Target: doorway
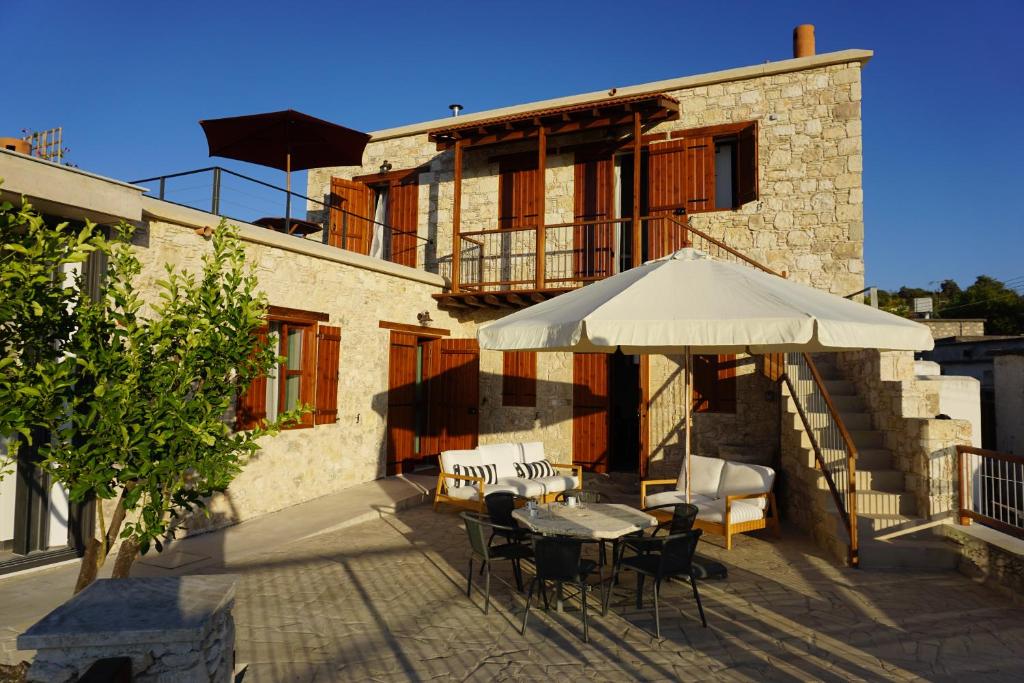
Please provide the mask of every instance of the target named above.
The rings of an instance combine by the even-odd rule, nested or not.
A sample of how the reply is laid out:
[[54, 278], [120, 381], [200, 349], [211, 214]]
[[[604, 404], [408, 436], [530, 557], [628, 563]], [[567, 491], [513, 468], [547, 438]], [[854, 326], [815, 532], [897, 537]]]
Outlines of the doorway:
[[649, 450], [648, 429], [649, 377], [647, 356], [631, 356], [618, 351], [613, 354], [573, 354], [573, 462], [592, 472], [605, 473], [610, 471], [627, 472], [645, 475]]

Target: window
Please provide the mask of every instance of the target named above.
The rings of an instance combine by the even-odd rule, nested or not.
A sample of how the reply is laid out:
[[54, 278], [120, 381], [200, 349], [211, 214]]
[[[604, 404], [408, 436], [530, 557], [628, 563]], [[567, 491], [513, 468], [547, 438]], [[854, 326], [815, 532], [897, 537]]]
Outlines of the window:
[[536, 407], [536, 352], [504, 352], [503, 363], [502, 403], [505, 407]]
[[733, 353], [723, 355], [697, 355], [693, 357], [693, 412], [736, 413], [736, 357]]
[[304, 405], [312, 408], [293, 429], [337, 421], [337, 399], [340, 346], [340, 328], [325, 325], [328, 315], [271, 306], [268, 314], [267, 326], [259, 333], [262, 338], [272, 340], [281, 360], [266, 377], [257, 378], [239, 399], [236, 414], [236, 429], [250, 429], [265, 421], [274, 421], [281, 414]]
[[717, 138], [715, 142], [715, 209], [730, 209], [736, 206], [734, 175], [736, 147], [735, 140], [731, 138]]

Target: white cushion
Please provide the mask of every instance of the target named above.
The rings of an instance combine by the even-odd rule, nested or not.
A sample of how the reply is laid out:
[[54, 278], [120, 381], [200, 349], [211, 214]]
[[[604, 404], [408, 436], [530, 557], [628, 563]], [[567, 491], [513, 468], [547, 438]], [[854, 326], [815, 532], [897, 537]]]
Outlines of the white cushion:
[[478, 500], [478, 490], [475, 484], [468, 484], [457, 488], [453, 487], [448, 487], [445, 493], [452, 498], [463, 500]]
[[[691, 455], [690, 469], [692, 481], [690, 489], [691, 494], [703, 495], [713, 498], [718, 497], [721, 474], [726, 461], [720, 459], [695, 455]], [[686, 464], [684, 459], [677, 482], [677, 490], [686, 491]]]
[[[759, 506], [747, 501], [733, 501], [730, 510], [730, 524], [760, 520], [765, 516], [765, 512]], [[725, 500], [715, 500], [703, 504], [699, 504], [698, 519], [719, 524], [724, 524]]]
[[[685, 503], [685, 493], [677, 490], [670, 490], [657, 493], [646, 496], [644, 506], [649, 508], [660, 505]], [[715, 499], [698, 494], [691, 496], [691, 502], [699, 506], [713, 501]]]
[[542, 477], [531, 481], [541, 484], [544, 488], [544, 492], [548, 494], [557, 493], [579, 487], [579, 480], [576, 476], [559, 475], [554, 476]]
[[515, 462], [522, 462], [522, 452], [518, 444], [503, 443], [501, 444], [494, 444], [482, 445], [477, 448], [483, 463], [497, 465], [497, 478], [516, 477], [516, 472], [514, 466]]
[[[770, 468], [765, 466], [727, 462], [723, 470], [717, 497], [723, 499], [728, 495], [737, 495], [753, 493], [765, 493], [770, 491], [774, 480], [775, 472]], [[765, 498], [749, 500], [750, 504], [757, 505], [759, 509], [764, 509], [766, 502]]]
[[[478, 466], [483, 464], [478, 450], [451, 450], [440, 453], [440, 462], [442, 471], [449, 474], [454, 473], [454, 466], [457, 464], [461, 465]], [[450, 478], [445, 478], [445, 484], [449, 495], [456, 487], [456, 482], [461, 481]], [[462, 483], [469, 483], [462, 480]]]
[[526, 442], [521, 444], [521, 458], [520, 462], [534, 462], [546, 459], [545, 458], [544, 446], [542, 442]]
[[543, 480], [539, 479], [534, 480], [515, 477], [507, 477], [505, 478], [499, 478], [497, 484], [485, 486], [485, 494], [501, 491], [509, 491], [523, 497], [537, 497], [545, 494], [545, 489]]

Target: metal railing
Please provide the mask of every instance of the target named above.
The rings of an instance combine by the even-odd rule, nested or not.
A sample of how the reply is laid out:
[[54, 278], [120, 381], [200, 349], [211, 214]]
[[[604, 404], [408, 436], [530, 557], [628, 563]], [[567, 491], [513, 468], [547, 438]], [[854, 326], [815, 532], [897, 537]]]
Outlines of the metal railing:
[[834, 405], [822, 377], [810, 356], [805, 353], [786, 353], [784, 363], [784, 372], [781, 379], [789, 389], [813, 452], [818, 468], [822, 472], [838, 513], [844, 523], [848, 538], [848, 559], [851, 566], [858, 566], [856, 467], [858, 453], [853, 440]]
[[874, 308], [878, 309], [878, 287], [870, 286], [863, 289], [844, 296], [845, 299], [856, 300], [855, 297], [860, 297], [860, 301]]
[[[375, 230], [379, 226], [381, 258], [435, 272], [437, 267], [433, 240], [344, 209], [332, 194], [318, 199], [218, 166], [212, 166], [193, 170], [131, 181], [136, 185], [147, 187], [151, 195], [168, 202], [212, 213], [233, 221], [253, 223], [264, 217], [277, 218], [281, 224], [298, 230], [286, 230], [296, 237], [331, 245], [365, 254], [370, 253]], [[303, 219], [291, 215], [292, 198], [307, 202], [308, 209]]]
[[956, 448], [959, 489], [959, 506], [958, 515], [960, 524], [967, 525], [973, 521], [1019, 538], [1024, 538], [1024, 456], [1010, 454], [958, 444]]
[[[459, 288], [465, 291], [488, 292], [540, 289], [569, 289], [608, 277], [632, 266], [631, 218], [587, 220], [544, 225], [543, 258], [538, 258], [537, 225], [529, 225], [464, 232], [459, 235], [460, 261]], [[643, 261], [661, 256], [688, 245], [686, 225], [673, 220], [668, 215], [641, 216]], [[450, 260], [440, 265], [441, 274], [451, 278]], [[538, 267], [543, 266], [542, 277], [538, 278]]]

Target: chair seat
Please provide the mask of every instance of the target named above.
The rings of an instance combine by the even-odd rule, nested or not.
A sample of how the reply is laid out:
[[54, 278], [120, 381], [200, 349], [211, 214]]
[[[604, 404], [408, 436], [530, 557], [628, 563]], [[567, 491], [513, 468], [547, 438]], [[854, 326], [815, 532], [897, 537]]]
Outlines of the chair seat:
[[[732, 502], [730, 514], [730, 523], [751, 522], [765, 518], [765, 510], [754, 503], [742, 500]], [[724, 524], [725, 512], [725, 500], [717, 500], [709, 503], [699, 504], [698, 520], [721, 524]]]
[[659, 554], [644, 554], [621, 559], [620, 567], [626, 568], [641, 572], [641, 573], [654, 576], [657, 572], [661, 559]]
[[511, 543], [509, 544], [502, 544], [491, 546], [487, 552], [493, 557], [504, 559], [523, 559], [533, 556], [532, 548], [528, 545], [519, 543]]
[[[646, 496], [645, 505], [648, 507], [654, 507], [659, 505], [684, 503], [687, 502], [685, 491], [671, 490]], [[699, 507], [714, 500], [714, 498], [701, 494], [691, 492], [691, 502]]]

